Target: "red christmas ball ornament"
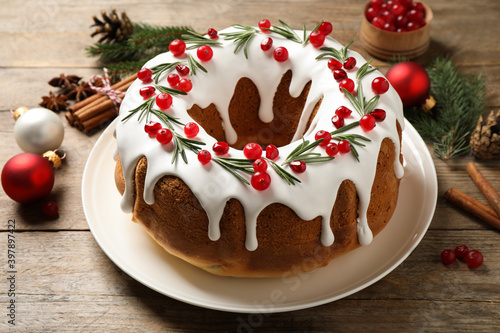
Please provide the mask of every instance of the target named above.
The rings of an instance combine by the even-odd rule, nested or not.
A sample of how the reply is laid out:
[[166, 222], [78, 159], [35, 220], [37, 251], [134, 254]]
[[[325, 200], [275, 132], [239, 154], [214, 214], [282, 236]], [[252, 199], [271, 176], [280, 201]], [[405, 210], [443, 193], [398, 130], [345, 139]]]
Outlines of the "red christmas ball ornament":
[[12, 199], [20, 203], [29, 203], [41, 199], [50, 193], [54, 184], [54, 169], [49, 160], [41, 156], [31, 153], [22, 153], [11, 158], [3, 167], [1, 175], [1, 180], [2, 186], [6, 194]]
[[429, 98], [430, 86], [431, 82], [427, 71], [420, 65], [414, 62], [400, 62], [391, 67], [385, 76], [398, 93], [403, 102], [403, 106], [406, 107], [420, 105], [424, 104], [427, 98]]

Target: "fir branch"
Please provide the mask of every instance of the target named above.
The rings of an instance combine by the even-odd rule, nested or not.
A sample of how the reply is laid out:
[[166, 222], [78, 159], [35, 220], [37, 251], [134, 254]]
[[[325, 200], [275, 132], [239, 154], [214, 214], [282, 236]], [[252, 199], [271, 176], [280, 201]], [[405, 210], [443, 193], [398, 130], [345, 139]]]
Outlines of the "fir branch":
[[183, 35], [190, 31], [190, 28], [185, 26], [155, 26], [147, 24], [135, 24], [133, 33], [128, 40], [129, 45], [135, 49], [147, 49], [154, 47], [164, 46], [168, 49], [169, 44], [176, 39], [182, 39]]
[[466, 154], [470, 151], [469, 138], [477, 122], [478, 117], [485, 111], [485, 81], [482, 74], [475, 76], [461, 74], [451, 61], [445, 58], [439, 57], [426, 69], [431, 80], [431, 94], [437, 102], [431, 113], [422, 112], [421, 107], [405, 108], [405, 116], [412, 124], [423, 138], [434, 145], [434, 155], [444, 160], [454, 158]]
[[120, 42], [110, 43], [96, 43], [92, 46], [86, 47], [86, 55], [90, 57], [98, 57], [100, 61], [105, 63], [110, 62], [137, 60], [138, 50], [131, 46], [125, 41]]
[[223, 44], [217, 40], [213, 40], [189, 29], [188, 29], [186, 33], [182, 34], [181, 39], [185, 41], [185, 43], [189, 45], [186, 49], [193, 49], [203, 45], [217, 46], [221, 46]]
[[226, 40], [232, 40], [237, 44], [233, 53], [237, 53], [241, 48], [243, 48], [245, 56], [248, 60], [248, 51], [247, 49], [250, 42], [258, 31], [254, 28], [250, 26], [237, 24], [232, 26], [238, 29], [243, 31], [238, 32], [224, 33], [219, 34], [225, 37]]
[[106, 65], [107, 70], [108, 68], [108, 73], [112, 76], [114, 80], [119, 80], [123, 79], [140, 70], [149, 59], [143, 59], [136, 61], [129, 61], [113, 62]]
[[264, 29], [269, 31], [280, 35], [294, 42], [301, 44], [305, 43], [290, 26], [280, 19], [279, 21], [282, 25], [282, 27], [276, 26], [273, 25], [271, 28], [264, 28]]

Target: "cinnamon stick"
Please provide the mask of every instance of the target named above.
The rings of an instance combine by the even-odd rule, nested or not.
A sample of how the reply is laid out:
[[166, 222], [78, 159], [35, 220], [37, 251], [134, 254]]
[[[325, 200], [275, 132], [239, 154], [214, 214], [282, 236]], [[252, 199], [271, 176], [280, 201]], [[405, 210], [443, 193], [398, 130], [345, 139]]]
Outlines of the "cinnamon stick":
[[[67, 109], [70, 110], [68, 111], [74, 112], [90, 104], [103, 97], [107, 99], [107, 96], [97, 93], [87, 98], [80, 102], [76, 103]], [[125, 91], [137, 77], [137, 73], [134, 74], [118, 82], [111, 86], [112, 89], [115, 90]], [[127, 85], [128, 85], [126, 89], [123, 87]]]
[[445, 199], [450, 202], [474, 215], [492, 226], [500, 230], [500, 219], [496, 215], [495, 211], [490, 207], [478, 201], [457, 189], [455, 188], [450, 188], [444, 195]]
[[94, 129], [109, 120], [117, 116], [116, 111], [113, 109], [109, 109], [96, 116], [91, 118], [84, 122], [82, 124], [83, 129], [86, 133]]
[[500, 218], [500, 195], [495, 189], [486, 179], [482, 174], [477, 167], [473, 162], [469, 162], [467, 166], [467, 170], [469, 174], [478, 187], [484, 195], [496, 213], [497, 217]]

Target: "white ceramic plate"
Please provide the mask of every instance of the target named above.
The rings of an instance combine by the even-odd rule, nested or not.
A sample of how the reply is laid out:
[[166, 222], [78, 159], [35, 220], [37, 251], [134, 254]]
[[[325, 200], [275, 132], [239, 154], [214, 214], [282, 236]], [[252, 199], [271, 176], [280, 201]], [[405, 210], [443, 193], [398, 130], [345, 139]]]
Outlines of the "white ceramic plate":
[[114, 184], [114, 163], [113, 156], [116, 146], [113, 135], [114, 123], [105, 130], [90, 153], [83, 176], [82, 187], [83, 208], [90, 228], [97, 242], [110, 259], [130, 276], [152, 289], [175, 299], [202, 307], [231, 312], [260, 313], [282, 312], [308, 308], [337, 300], [354, 293], [376, 282], [392, 271], [415, 249], [427, 230], [434, 213], [437, 197], [437, 181], [435, 168], [428, 150], [422, 139], [410, 123], [406, 122], [403, 137], [403, 151], [405, 158], [405, 175], [401, 182], [398, 206], [391, 221], [369, 246], [361, 247], [334, 260], [327, 266], [313, 272], [281, 278], [258, 279], [219, 277], [208, 273], [168, 254], [150, 238], [140, 225], [131, 222], [131, 216], [120, 211], [120, 196]]

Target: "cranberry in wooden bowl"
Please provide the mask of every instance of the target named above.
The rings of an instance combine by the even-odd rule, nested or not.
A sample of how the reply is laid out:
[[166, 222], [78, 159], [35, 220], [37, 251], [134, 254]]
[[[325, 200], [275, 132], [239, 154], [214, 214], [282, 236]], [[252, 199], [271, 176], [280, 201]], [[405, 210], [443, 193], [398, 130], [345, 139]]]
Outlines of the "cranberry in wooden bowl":
[[364, 6], [361, 33], [361, 39], [366, 50], [374, 56], [381, 59], [388, 60], [400, 56], [411, 59], [420, 56], [426, 52], [430, 44], [430, 24], [433, 18], [433, 14], [430, 8], [422, 2], [413, 0], [371, 0]]

